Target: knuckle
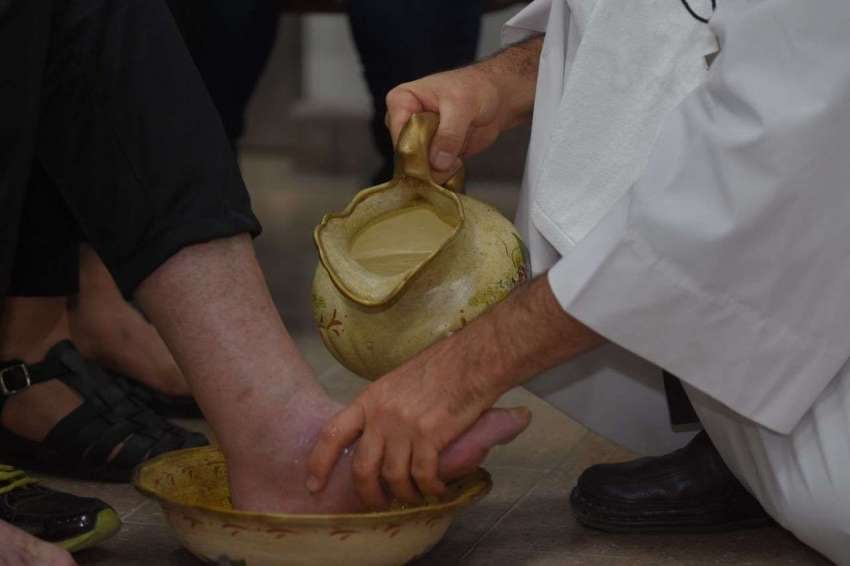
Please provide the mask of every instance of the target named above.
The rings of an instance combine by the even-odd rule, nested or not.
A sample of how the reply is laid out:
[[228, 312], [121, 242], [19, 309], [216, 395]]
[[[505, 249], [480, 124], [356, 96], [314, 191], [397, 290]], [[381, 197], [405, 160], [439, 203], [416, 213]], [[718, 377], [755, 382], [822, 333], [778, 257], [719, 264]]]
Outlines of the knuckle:
[[452, 148], [460, 148], [463, 144], [465, 137], [463, 133], [449, 130], [438, 133], [438, 135], [440, 144], [445, 147], [449, 146]]
[[427, 416], [422, 416], [415, 420], [415, 429], [418, 435], [422, 437], [430, 438], [435, 431], [435, 424], [433, 420]]
[[418, 470], [413, 472], [413, 477], [417, 483], [421, 487], [427, 489], [433, 482], [434, 478], [431, 472], [423, 469], [424, 470]]
[[393, 467], [385, 467], [382, 472], [382, 476], [388, 481], [392, 483], [398, 483], [402, 482], [406, 479], [406, 475], [404, 471], [400, 469]]
[[385, 101], [388, 106], [395, 104], [402, 98], [407, 91], [408, 83], [403, 83], [389, 90], [385, 97]]
[[474, 98], [473, 94], [469, 89], [463, 88], [458, 88], [456, 86], [446, 91], [443, 97], [448, 101], [457, 106], [468, 106]]

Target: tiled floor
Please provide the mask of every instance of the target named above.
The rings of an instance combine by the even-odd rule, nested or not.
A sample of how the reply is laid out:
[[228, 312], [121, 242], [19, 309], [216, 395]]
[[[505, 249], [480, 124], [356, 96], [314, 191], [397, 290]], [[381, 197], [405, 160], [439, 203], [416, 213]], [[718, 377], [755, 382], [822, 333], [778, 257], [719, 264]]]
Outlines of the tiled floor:
[[[418, 563], [423, 565], [462, 564], [606, 565], [611, 564], [827, 564], [824, 560], [777, 527], [715, 535], [662, 536], [609, 535], [578, 526], [569, 509], [568, 493], [578, 474], [590, 463], [628, 459], [633, 455], [590, 432], [522, 389], [507, 394], [504, 405], [528, 405], [534, 413], [533, 425], [516, 442], [493, 451], [486, 464], [495, 481], [494, 492], [459, 518], [440, 545]], [[255, 206], [267, 231], [257, 242], [257, 252], [264, 267], [277, 304], [306, 355], [334, 397], [348, 400], [365, 383], [344, 370], [327, 354], [314, 332], [308, 311], [309, 287], [316, 260], [310, 233], [323, 212], [341, 208], [358, 188], [356, 180], [292, 176], [285, 165], [273, 156], [254, 155], [243, 159], [246, 179], [253, 192]], [[103, 498], [117, 508], [125, 523], [121, 533], [98, 548], [77, 555], [80, 565], [126, 566], [179, 565], [201, 564], [181, 548], [164, 523], [157, 507], [125, 485], [104, 485], [50, 479], [50, 485]], [[514, 195], [511, 187], [474, 187], [469, 192], [491, 201], [509, 214]]]

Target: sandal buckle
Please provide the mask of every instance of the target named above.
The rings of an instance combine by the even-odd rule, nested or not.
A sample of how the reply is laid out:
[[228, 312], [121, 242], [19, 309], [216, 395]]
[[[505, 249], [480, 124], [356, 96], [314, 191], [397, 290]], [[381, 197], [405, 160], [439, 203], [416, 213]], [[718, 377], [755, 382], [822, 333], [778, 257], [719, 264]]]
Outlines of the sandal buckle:
[[32, 384], [31, 378], [27, 366], [23, 363], [3, 368], [0, 372], [0, 392], [5, 396], [11, 396], [30, 387]]

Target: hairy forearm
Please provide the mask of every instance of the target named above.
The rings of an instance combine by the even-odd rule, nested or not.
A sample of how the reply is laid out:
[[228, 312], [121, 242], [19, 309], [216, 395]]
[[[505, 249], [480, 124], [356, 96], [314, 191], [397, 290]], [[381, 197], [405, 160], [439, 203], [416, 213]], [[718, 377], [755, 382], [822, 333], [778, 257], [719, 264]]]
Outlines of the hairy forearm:
[[504, 93], [510, 108], [510, 114], [513, 118], [507, 127], [516, 125], [528, 119], [531, 115], [534, 103], [540, 55], [542, 48], [544, 36], [538, 35], [523, 41], [512, 45], [474, 64], [471, 68], [485, 75]]
[[540, 277], [513, 292], [509, 297], [456, 334], [438, 345], [441, 351], [436, 358], [448, 365], [443, 367], [474, 390], [471, 394], [481, 395], [493, 400], [511, 388], [521, 384], [543, 371], [604, 343], [605, 339], [562, 310], [553, 294], [546, 277]]

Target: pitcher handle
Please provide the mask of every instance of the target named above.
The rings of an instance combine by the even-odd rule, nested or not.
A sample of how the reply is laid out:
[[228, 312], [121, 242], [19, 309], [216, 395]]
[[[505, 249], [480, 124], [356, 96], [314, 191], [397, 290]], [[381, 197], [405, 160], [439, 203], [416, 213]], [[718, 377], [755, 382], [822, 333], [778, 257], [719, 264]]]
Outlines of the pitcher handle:
[[[414, 113], [401, 131], [395, 151], [395, 178], [406, 176], [413, 177], [433, 184], [430, 168], [430, 145], [439, 124], [439, 114], [432, 112]], [[451, 191], [460, 193], [464, 192], [465, 171], [462, 165], [458, 170], [443, 186]]]

